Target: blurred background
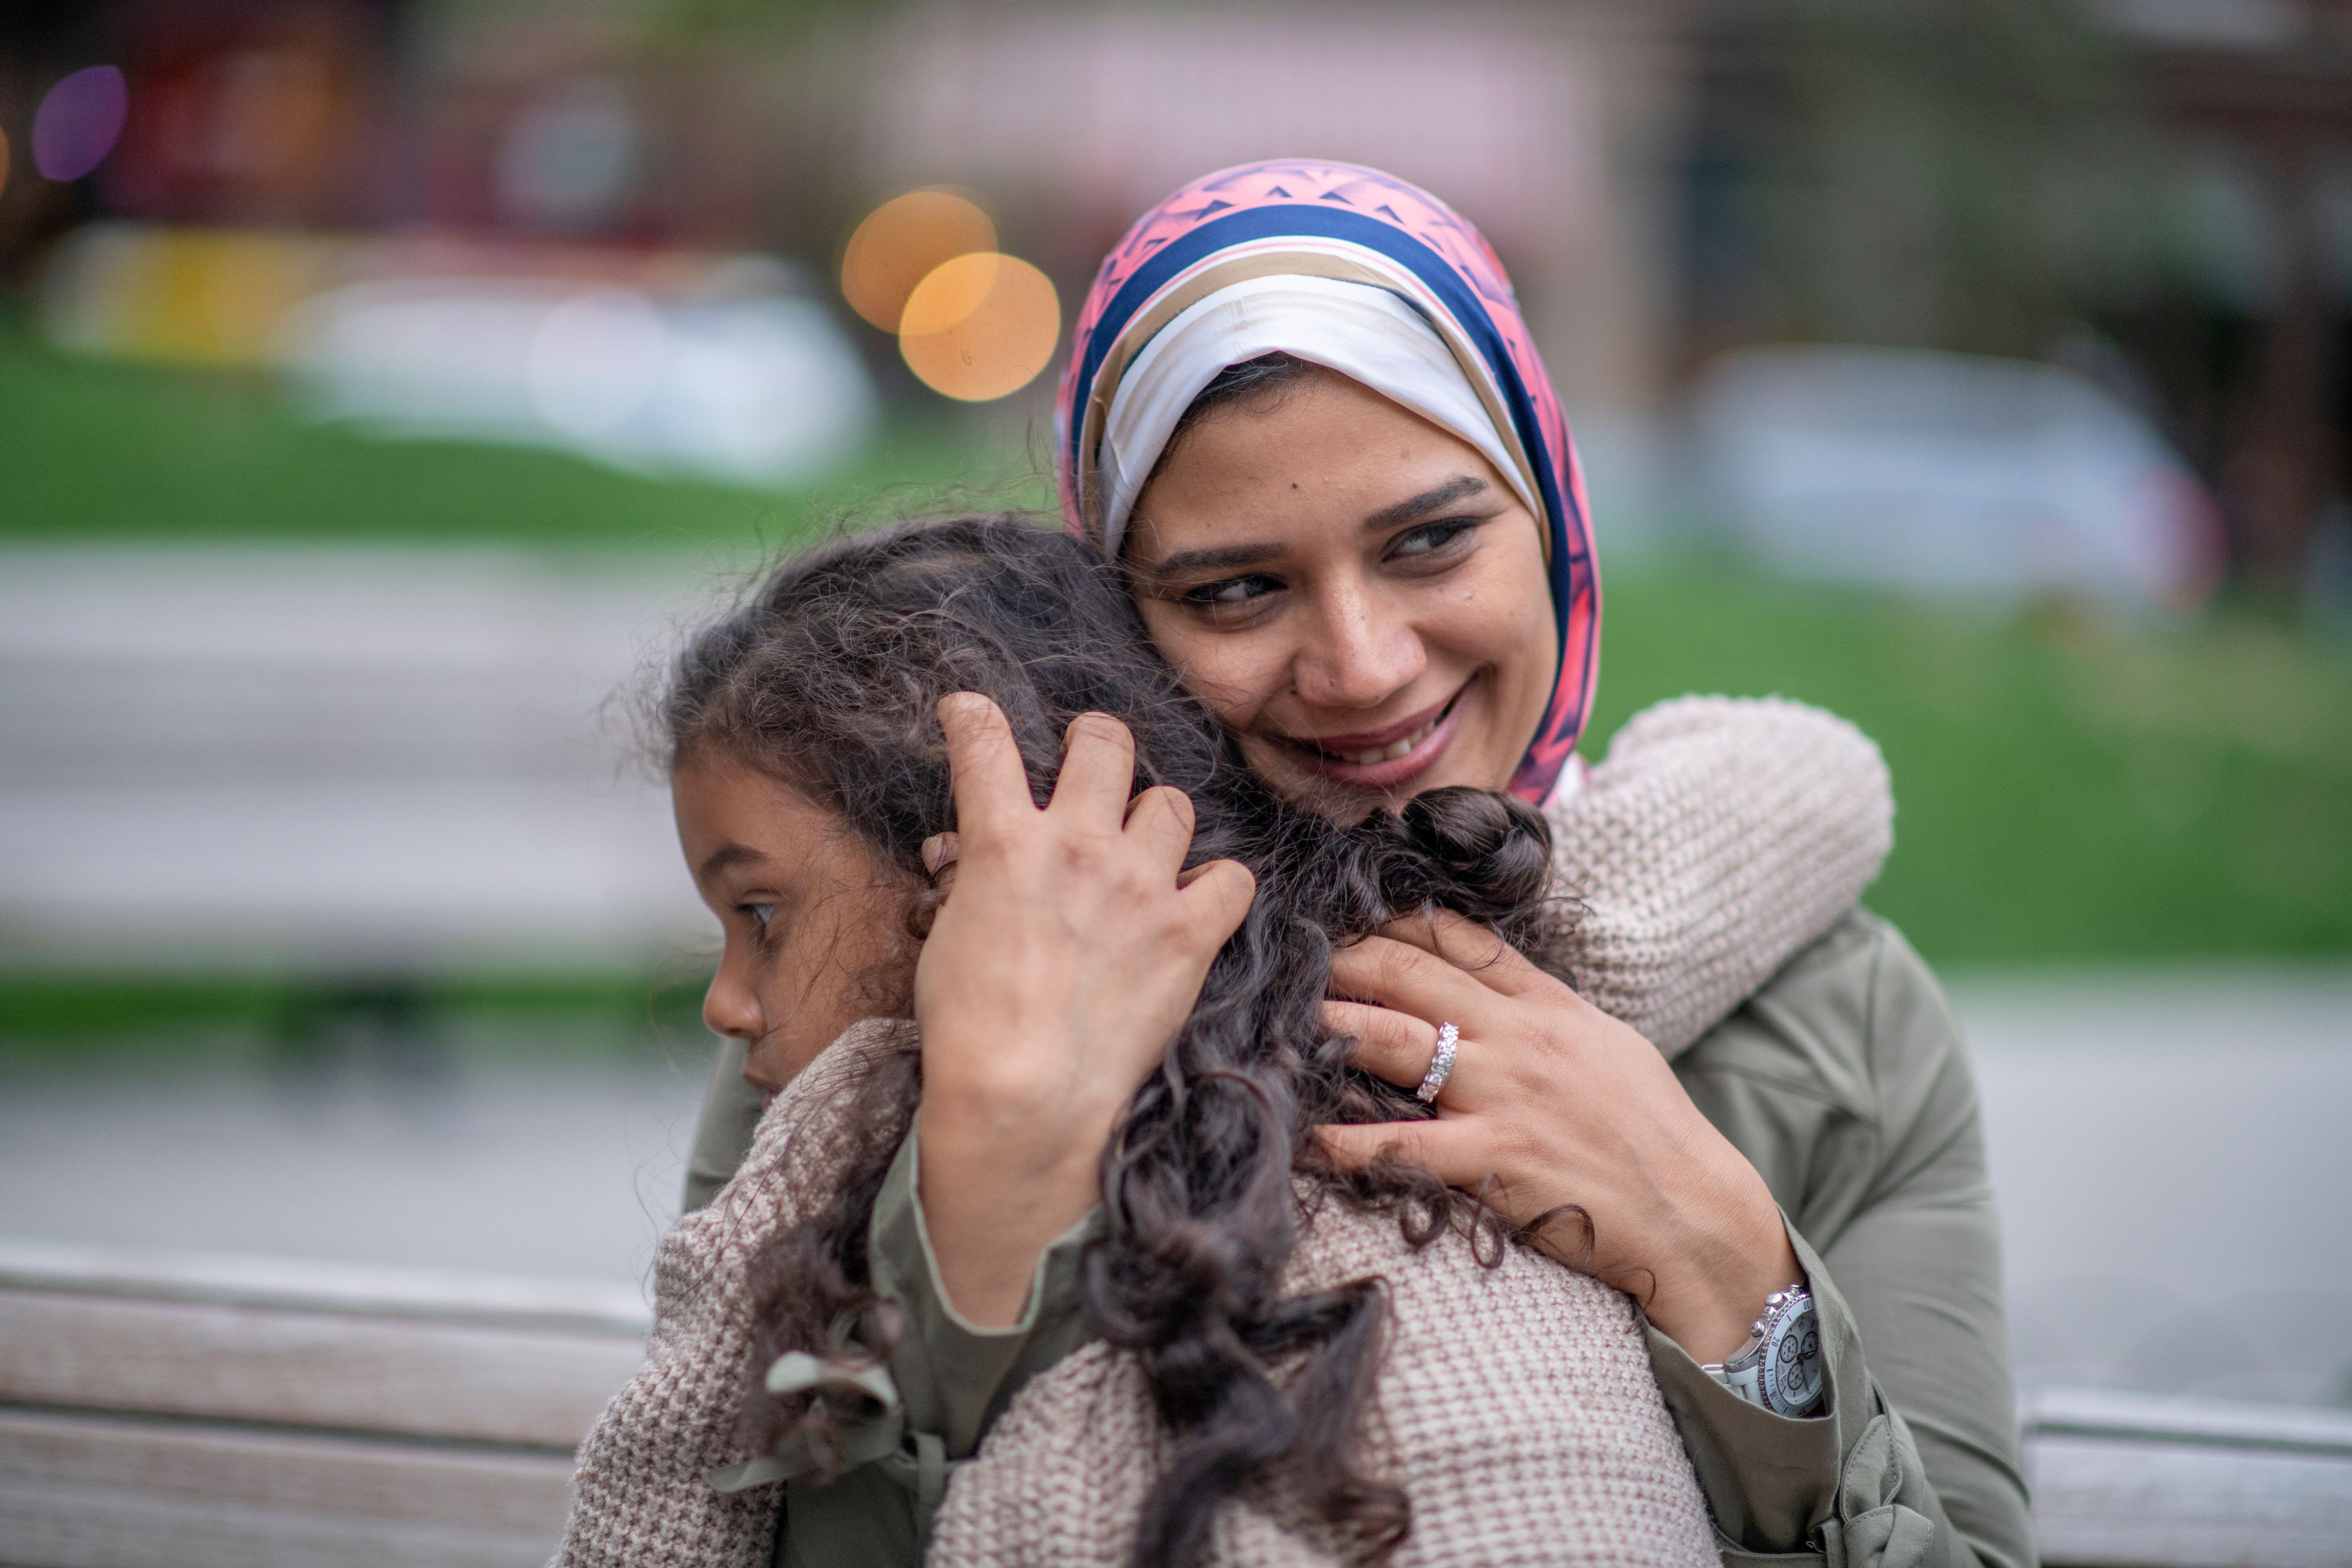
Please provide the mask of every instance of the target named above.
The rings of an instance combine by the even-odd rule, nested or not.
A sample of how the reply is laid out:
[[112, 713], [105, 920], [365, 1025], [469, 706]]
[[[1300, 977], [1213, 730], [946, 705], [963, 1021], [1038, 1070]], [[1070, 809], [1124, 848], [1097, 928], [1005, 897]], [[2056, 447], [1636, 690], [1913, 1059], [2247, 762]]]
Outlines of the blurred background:
[[1976, 1052], [2006, 1226], [2018, 1365], [2025, 1381], [2352, 1406], [2352, 5], [2335, 0], [1578, 0], [1538, 5], [747, 0], [16, 0], [0, 11], [0, 1236], [635, 1281], [668, 1217], [710, 1050], [696, 1012], [716, 936], [677, 862], [662, 789], [635, 759], [635, 694], [678, 632], [764, 559], [825, 528], [962, 505], [1045, 505], [1050, 394], [1066, 323], [1103, 249], [1169, 188], [1228, 162], [1295, 154], [1372, 162], [1435, 189], [1487, 232], [1517, 281], [1584, 450], [1609, 591], [1595, 755], [1634, 709], [1685, 690], [1790, 694], [1861, 723], [1895, 768], [1898, 848], [1871, 898], [1946, 975]]

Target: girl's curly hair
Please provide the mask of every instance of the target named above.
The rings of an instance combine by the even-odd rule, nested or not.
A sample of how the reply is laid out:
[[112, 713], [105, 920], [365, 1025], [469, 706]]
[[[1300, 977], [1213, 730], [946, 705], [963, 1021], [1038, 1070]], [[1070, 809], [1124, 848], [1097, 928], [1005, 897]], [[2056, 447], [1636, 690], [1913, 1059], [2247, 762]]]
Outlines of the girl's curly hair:
[[[1410, 1096], [1347, 1066], [1352, 1040], [1326, 1033], [1321, 1012], [1333, 948], [1411, 913], [1441, 907], [1466, 913], [1558, 972], [1569, 925], [1561, 904], [1549, 898], [1550, 835], [1539, 813], [1498, 792], [1444, 788], [1344, 827], [1278, 800], [1252, 777], [1229, 735], [1151, 648], [1118, 573], [1083, 543], [1009, 515], [969, 517], [855, 537], [801, 555], [770, 574], [740, 608], [696, 635], [674, 665], [659, 709], [671, 766], [712, 752], [757, 767], [839, 817], [906, 885], [910, 960], [933, 906], [919, 855], [925, 839], [954, 826], [950, 772], [934, 708], [945, 694], [980, 691], [1005, 711], [1040, 804], [1049, 797], [1065, 727], [1089, 709], [1117, 716], [1135, 733], [1138, 789], [1168, 783], [1192, 797], [1198, 819], [1188, 863], [1231, 856], [1256, 873], [1255, 903], [1212, 967], [1196, 1007], [1103, 1153], [1099, 1176], [1108, 1227], [1081, 1258], [1081, 1298], [1094, 1331], [1138, 1354], [1175, 1446], [1136, 1527], [1135, 1563], [1181, 1565], [1195, 1560], [1218, 1501], [1276, 1469], [1376, 1558], [1393, 1548], [1410, 1526], [1405, 1495], [1359, 1472], [1349, 1452], [1381, 1354], [1386, 1298], [1374, 1280], [1286, 1296], [1282, 1279], [1307, 1213], [1301, 1188], [1394, 1213], [1416, 1246], [1463, 1225], [1491, 1259], [1512, 1234], [1496, 1216], [1423, 1170], [1392, 1162], [1343, 1174], [1323, 1161], [1311, 1130], [1319, 1124], [1395, 1120], [1430, 1113]], [[760, 1450], [794, 1431], [837, 1453], [838, 1420], [860, 1396], [850, 1385], [778, 1399], [756, 1380], [775, 1354], [803, 1349], [851, 1371], [887, 1355], [897, 1315], [869, 1287], [868, 1228], [878, 1191], [920, 1093], [917, 1058], [888, 1058], [864, 1082], [845, 1121], [862, 1141], [845, 1181], [811, 1222], [775, 1239], [753, 1269], [761, 1333], [742, 1435]], [[904, 1005], [903, 978], [877, 993]]]

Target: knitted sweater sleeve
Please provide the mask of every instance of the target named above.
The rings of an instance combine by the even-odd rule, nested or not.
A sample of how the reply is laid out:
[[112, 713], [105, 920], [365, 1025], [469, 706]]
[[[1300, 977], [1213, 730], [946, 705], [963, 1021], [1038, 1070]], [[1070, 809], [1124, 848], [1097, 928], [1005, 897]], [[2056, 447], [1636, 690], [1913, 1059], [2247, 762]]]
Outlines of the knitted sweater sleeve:
[[1687, 696], [1654, 705], [1628, 721], [1582, 784], [1556, 797], [1549, 810], [1562, 887], [1584, 901], [1574, 977], [1580, 992], [1673, 1056], [1729, 1014], [1802, 948], [1832, 927], [1876, 876], [1892, 845], [1893, 802], [1887, 770], [1876, 746], [1852, 725], [1824, 711], [1786, 699]]
[[602, 1413], [579, 1451], [565, 1537], [550, 1568], [635, 1568], [668, 1564], [698, 1568], [768, 1568], [783, 1492], [774, 1484], [721, 1491], [706, 1480], [708, 1472], [738, 1461], [734, 1417], [750, 1381], [753, 1351], [751, 1269], [758, 1251], [838, 1182], [854, 1136], [837, 1113], [878, 1053], [916, 1048], [910, 1023], [871, 1019], [854, 1028], [800, 1074], [759, 1120], [749, 1156], [709, 1206], [681, 1219], [661, 1240], [656, 1265], [654, 1322], [645, 1363]]

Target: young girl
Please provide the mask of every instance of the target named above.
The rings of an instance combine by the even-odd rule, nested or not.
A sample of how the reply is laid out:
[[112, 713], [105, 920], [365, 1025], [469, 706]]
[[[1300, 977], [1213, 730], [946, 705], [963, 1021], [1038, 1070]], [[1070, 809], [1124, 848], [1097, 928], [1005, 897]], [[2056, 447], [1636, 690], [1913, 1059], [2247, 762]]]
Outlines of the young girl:
[[[788, 566], [684, 653], [664, 704], [682, 847], [728, 937], [710, 1007], [761, 1020], [751, 1070], [777, 1088], [741, 1172], [663, 1243], [650, 1359], [585, 1444], [564, 1563], [946, 1563], [1716, 1562], [1712, 1531], [1627, 1297], [1521, 1248], [1492, 1212], [1412, 1166], [1333, 1164], [1313, 1129], [1427, 1115], [1426, 1103], [1347, 1067], [1352, 1039], [1329, 1026], [1323, 1002], [1335, 945], [1441, 909], [1487, 932], [1486, 965], [1499, 985], [1533, 981], [1573, 954], [1541, 815], [1500, 793], [1444, 789], [1344, 827], [1281, 801], [1253, 778], [1228, 733], [1149, 649], [1116, 575], [1081, 543], [1007, 519], [971, 519], [852, 541]], [[1018, 1341], [1024, 1384], [973, 1458], [950, 1457], [925, 1417], [978, 1427], [929, 1382], [934, 1362], [896, 1355], [923, 1294], [900, 1278], [924, 1264], [911, 1198], [923, 1150], [957, 1134], [928, 1119], [935, 1088], [981, 1071], [1022, 1081], [1099, 1121], [1097, 1208], [1051, 1216], [1083, 1312]], [[1102, 895], [1144, 910], [1156, 945], [1198, 956], [1155, 981], [1147, 964], [1071, 977], [1098, 1018], [1082, 1040], [1033, 1043], [1001, 1026], [1024, 1000], [992, 995], [985, 956], [1013, 954], [1066, 905]], [[960, 835], [958, 876], [942, 899], [927, 874], [925, 846], [950, 829]], [[1062, 1051], [1133, 1058], [1088, 1076]], [[1010, 1137], [995, 1156], [1017, 1165], [1034, 1150]], [[1131, 1086], [1112, 1103], [1076, 1081]]]

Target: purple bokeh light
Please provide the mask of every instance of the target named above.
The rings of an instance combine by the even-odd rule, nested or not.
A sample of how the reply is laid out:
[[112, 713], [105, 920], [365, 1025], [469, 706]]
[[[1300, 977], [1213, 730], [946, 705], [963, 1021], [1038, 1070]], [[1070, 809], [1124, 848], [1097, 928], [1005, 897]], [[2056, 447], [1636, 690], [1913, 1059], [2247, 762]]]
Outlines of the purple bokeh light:
[[123, 127], [127, 111], [127, 86], [121, 69], [110, 65], [87, 68], [58, 79], [42, 99], [35, 115], [32, 138], [33, 161], [40, 174], [59, 183], [78, 180], [96, 168], [114, 147]]

